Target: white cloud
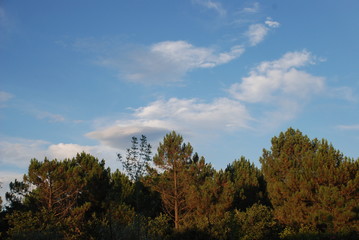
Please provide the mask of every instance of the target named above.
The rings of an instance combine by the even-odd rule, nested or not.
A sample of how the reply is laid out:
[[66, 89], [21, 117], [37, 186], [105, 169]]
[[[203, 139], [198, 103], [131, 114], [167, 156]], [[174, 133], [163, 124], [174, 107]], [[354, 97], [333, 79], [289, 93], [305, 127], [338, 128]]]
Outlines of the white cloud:
[[245, 34], [248, 38], [250, 46], [254, 46], [263, 41], [265, 37], [268, 33], [271, 28], [276, 28], [280, 26], [280, 23], [272, 20], [272, 19], [268, 17], [264, 24], [254, 24], [250, 25], [248, 30]]
[[233, 84], [228, 90], [232, 97], [241, 101], [250, 103], [265, 104], [267, 110], [262, 112], [261, 116], [256, 117], [261, 120], [257, 122], [264, 128], [269, 128], [280, 124], [294, 118], [312, 95], [323, 92], [325, 85], [325, 79], [322, 77], [314, 76], [298, 68], [316, 63], [316, 57], [307, 51], [301, 51], [299, 52], [289, 52], [285, 54], [278, 60], [263, 62], [250, 71], [249, 76], [242, 78], [241, 82]]
[[146, 49], [134, 51], [129, 54], [128, 58], [124, 61], [114, 58], [105, 58], [97, 62], [105, 66], [113, 67], [119, 70], [124, 78], [130, 81], [151, 84], [155, 83], [159, 84], [179, 81], [189, 71], [200, 68], [212, 68], [229, 62], [240, 56], [244, 51], [243, 47], [238, 45], [233, 47], [227, 52], [216, 53], [213, 48], [196, 47], [185, 41], [163, 41], [155, 44]]
[[23, 168], [27, 166], [32, 158], [39, 156], [39, 153], [42, 157], [46, 156], [42, 154], [44, 154], [49, 143], [45, 141], [41, 140], [34, 140], [17, 138], [13, 138], [9, 139], [4, 138], [0, 143], [0, 163], [8, 164], [19, 167]]
[[105, 146], [100, 145], [94, 146], [86, 146], [75, 144], [64, 144], [66, 143], [53, 144], [49, 142], [41, 140], [26, 139], [20, 138], [4, 138], [4, 140], [0, 141], [0, 164], [4, 164], [21, 168], [26, 168], [29, 164], [31, 159], [35, 158], [39, 160], [43, 160], [46, 156], [50, 159], [56, 158], [60, 160], [67, 158], [75, 157], [77, 153], [85, 152], [93, 155], [99, 158], [104, 158], [109, 160], [113, 160], [116, 156], [116, 149]]
[[296, 69], [309, 64], [314, 64], [316, 58], [310, 53], [306, 51], [302, 51], [300, 52], [289, 52], [279, 59], [274, 61], [263, 62], [249, 72], [249, 76], [242, 78], [242, 82], [233, 84], [229, 90], [233, 97], [240, 100], [248, 102], [270, 102], [279, 96], [287, 96], [291, 98], [296, 97], [303, 99], [313, 93], [317, 93], [323, 90], [324, 86], [324, 78], [311, 75], [303, 71]]
[[49, 158], [55, 158], [60, 159], [71, 158], [75, 157], [77, 153], [85, 152], [90, 154], [101, 160], [105, 158], [107, 166], [115, 168], [119, 167], [117, 161], [116, 163], [117, 157], [117, 153], [121, 151], [120, 146], [114, 146], [114, 147], [103, 145], [83, 145], [68, 143], [60, 143], [58, 144], [53, 144], [48, 147], [47, 151]]
[[216, 11], [219, 15], [223, 16], [226, 15], [226, 11], [222, 6], [220, 2], [209, 0], [193, 0], [193, 2], [202, 6], [209, 9]]
[[204, 103], [197, 99], [182, 99], [172, 98], [167, 101], [160, 100], [152, 103], [148, 106], [136, 109], [135, 116], [142, 119], [155, 119], [177, 123], [181, 123], [182, 128], [188, 129], [189, 125], [192, 128], [196, 128], [209, 130], [214, 129], [223, 131], [247, 127], [247, 122], [250, 118], [245, 107], [240, 102], [224, 98], [215, 99], [210, 103]]
[[203, 102], [197, 99], [182, 99], [172, 98], [168, 100], [160, 100], [153, 102], [146, 106], [135, 109], [131, 120], [120, 120], [114, 124], [105, 128], [88, 133], [87, 136], [98, 140], [103, 144], [110, 146], [121, 146], [128, 143], [132, 136], [136, 136], [143, 134], [153, 141], [158, 140], [170, 131], [174, 130], [191, 135], [196, 135], [197, 133], [210, 134], [226, 131], [230, 131], [248, 128], [249, 121], [252, 120], [245, 107], [240, 102], [226, 98], [220, 98], [208, 103]]
[[276, 21], [273, 21], [272, 18], [268, 17], [267, 16], [267, 20], [265, 22], [266, 25], [272, 28], [278, 28], [280, 25], [280, 23]]

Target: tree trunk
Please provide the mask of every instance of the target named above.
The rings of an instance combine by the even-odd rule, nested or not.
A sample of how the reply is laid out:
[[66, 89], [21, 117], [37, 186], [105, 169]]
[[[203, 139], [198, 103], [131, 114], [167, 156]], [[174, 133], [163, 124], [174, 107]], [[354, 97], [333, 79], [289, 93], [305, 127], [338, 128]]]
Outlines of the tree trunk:
[[174, 172], [174, 205], [175, 221], [175, 229], [178, 230], [179, 228], [179, 224], [178, 207], [178, 196], [177, 179], [177, 170], [175, 167]]

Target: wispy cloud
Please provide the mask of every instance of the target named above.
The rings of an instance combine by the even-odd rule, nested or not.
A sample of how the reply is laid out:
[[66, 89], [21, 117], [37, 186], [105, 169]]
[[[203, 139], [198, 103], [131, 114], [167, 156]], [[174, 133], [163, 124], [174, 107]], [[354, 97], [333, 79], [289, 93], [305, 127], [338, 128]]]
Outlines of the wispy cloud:
[[248, 30], [246, 33], [246, 35], [248, 38], [251, 46], [254, 46], [263, 41], [264, 38], [267, 34], [269, 30], [265, 25], [261, 24], [254, 24], [250, 25]]
[[250, 25], [248, 31], [244, 34], [248, 37], [249, 43], [252, 46], [254, 46], [263, 41], [265, 37], [268, 33], [271, 28], [276, 28], [280, 26], [280, 23], [272, 20], [271, 18], [267, 18], [267, 19], [265, 22], [265, 24], [254, 24]]
[[327, 88], [327, 90], [326, 92], [329, 97], [332, 97], [346, 100], [352, 102], [356, 102], [358, 101], [358, 97], [355, 95], [353, 91], [350, 87], [343, 86], [341, 87], [337, 87]]
[[243, 8], [242, 12], [247, 13], [255, 13], [259, 12], [260, 6], [261, 5], [257, 2], [256, 2], [252, 3], [252, 5], [244, 8]]
[[339, 125], [336, 127], [342, 130], [352, 130], [356, 131], [359, 130], [359, 124], [355, 124], [351, 125]]
[[6, 103], [12, 98], [14, 97], [13, 95], [9, 93], [4, 91], [0, 91], [0, 108], [2, 108], [6, 107]]
[[208, 9], [216, 11], [219, 15], [223, 16], [226, 15], [227, 11], [223, 8], [221, 3], [217, 1], [207, 0], [192, 0], [193, 3], [200, 5]]
[[63, 122], [65, 121], [65, 117], [59, 114], [54, 114], [49, 112], [41, 111], [36, 111], [35, 114], [38, 119], [46, 119], [51, 122]]
[[[0, 6], [0, 41], [7, 39], [8, 36], [17, 31], [17, 28], [14, 20], [10, 14], [8, 12], [4, 7], [5, 6]], [[4, 44], [0, 44], [0, 48], [2, 48]], [[1, 2], [0, 4], [1, 5]]]
[[6, 13], [4, 8], [0, 6], [0, 26], [5, 26], [7, 23], [7, 18]]
[[185, 41], [165, 41], [154, 44], [148, 48], [131, 52], [127, 57], [126, 61], [116, 58], [104, 58], [97, 62], [104, 66], [115, 68], [119, 70], [122, 77], [130, 81], [148, 84], [162, 84], [164, 83], [180, 81], [185, 74], [192, 70], [200, 68], [212, 68], [229, 62], [238, 57], [244, 52], [244, 48], [240, 45], [234, 46], [227, 52], [221, 52], [217, 53], [213, 48], [197, 47]]

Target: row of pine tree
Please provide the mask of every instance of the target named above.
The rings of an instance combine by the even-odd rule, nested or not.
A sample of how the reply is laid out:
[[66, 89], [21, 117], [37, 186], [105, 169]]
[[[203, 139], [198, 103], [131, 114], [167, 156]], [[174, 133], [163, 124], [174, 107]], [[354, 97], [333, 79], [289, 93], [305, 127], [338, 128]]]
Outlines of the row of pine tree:
[[272, 139], [271, 150], [264, 149], [259, 168], [243, 157], [234, 161], [223, 170], [216, 170], [194, 151], [190, 143], [185, 143], [182, 136], [173, 131], [167, 134], [152, 157], [151, 147], [143, 135], [139, 140], [134, 136], [125, 156], [117, 155], [125, 171], [112, 171], [105, 166], [105, 160], [100, 161], [90, 154], [82, 153], [71, 159], [57, 160], [31, 160], [28, 170], [23, 179], [12, 182], [0, 215], [0, 239], [102, 239], [106, 240], [129, 239], [239, 239], [243, 240], [280, 239], [359, 239], [359, 160], [346, 157], [325, 140], [310, 139], [299, 131], [291, 128]]

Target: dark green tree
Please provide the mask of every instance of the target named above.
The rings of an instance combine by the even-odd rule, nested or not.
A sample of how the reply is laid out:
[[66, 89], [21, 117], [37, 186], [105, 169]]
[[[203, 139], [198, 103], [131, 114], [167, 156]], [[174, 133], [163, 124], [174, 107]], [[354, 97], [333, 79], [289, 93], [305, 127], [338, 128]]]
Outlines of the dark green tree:
[[229, 164], [225, 170], [226, 173], [233, 184], [234, 192], [232, 208], [237, 209], [244, 211], [255, 203], [259, 203], [267, 205], [269, 204], [266, 191], [266, 184], [262, 172], [252, 163], [244, 157], [241, 157], [239, 160], [235, 160], [233, 163]]
[[259, 204], [253, 204], [252, 206], [246, 209], [246, 211], [240, 211], [236, 210], [234, 211], [235, 215], [235, 220], [239, 228], [236, 239], [246, 240], [250, 240], [254, 239], [259, 240], [263, 240], [278, 239], [278, 232], [279, 228], [278, 225], [274, 219], [272, 211], [269, 207]]
[[24, 201], [26, 197], [29, 193], [29, 184], [26, 183], [22, 181], [17, 181], [19, 180], [15, 179], [14, 182], [10, 182], [9, 187], [10, 191], [5, 194], [6, 201], [8, 202], [8, 206], [7, 209], [10, 210], [18, 210], [24, 207]]

